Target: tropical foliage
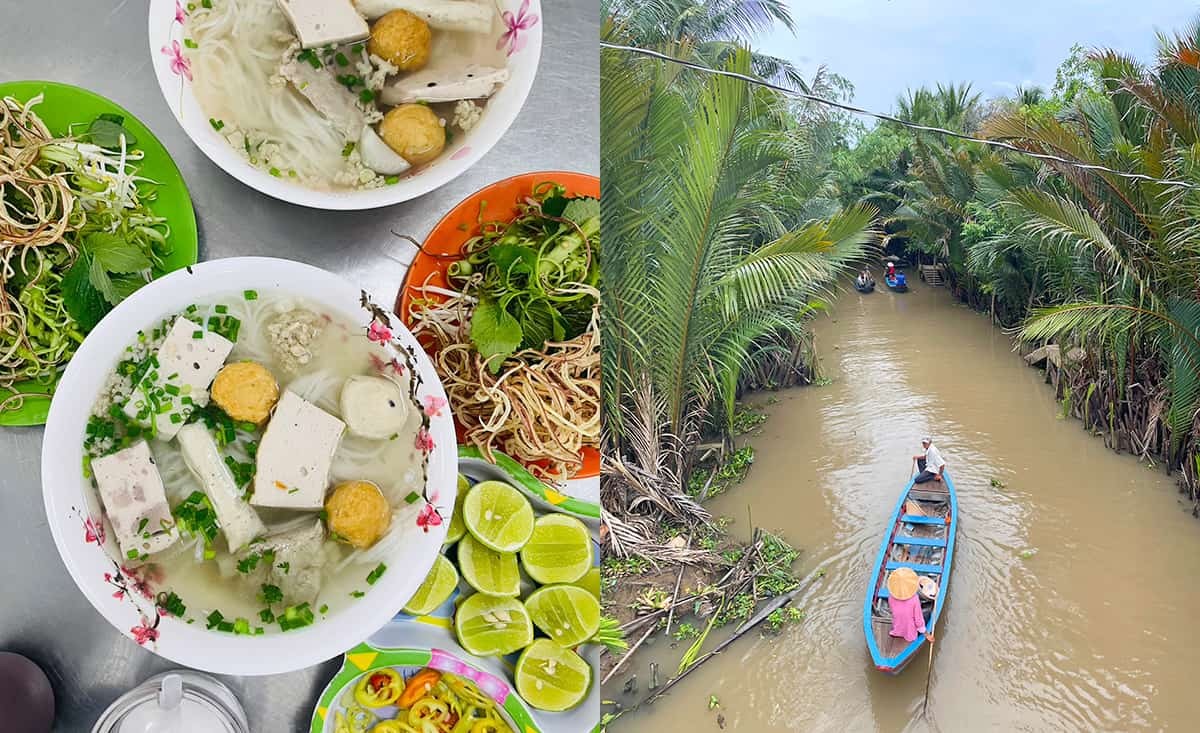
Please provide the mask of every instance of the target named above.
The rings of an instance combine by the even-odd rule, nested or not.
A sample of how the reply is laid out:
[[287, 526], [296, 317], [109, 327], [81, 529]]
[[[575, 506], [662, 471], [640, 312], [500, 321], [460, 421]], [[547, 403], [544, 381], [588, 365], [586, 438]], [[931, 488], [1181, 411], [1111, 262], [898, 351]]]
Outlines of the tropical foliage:
[[1200, 391], [1200, 201], [1200, 23], [1179, 36], [1161, 36], [1157, 58], [1149, 67], [1114, 51], [1074, 52], [1060, 70], [1053, 91], [1025, 89], [999, 104], [983, 104], [959, 86], [911, 92], [897, 104], [899, 117], [969, 131], [974, 112], [983, 110], [976, 134], [1010, 143], [1021, 150], [1182, 184], [1130, 179], [1110, 172], [1015, 154], [952, 138], [887, 129], [872, 131], [874, 137], [905, 142], [900, 153], [880, 160], [878, 139], [859, 156], [848, 150], [843, 156], [861, 167], [870, 160], [863, 197], [883, 205], [892, 246], [936, 258], [959, 297], [988, 310], [1027, 341], [1082, 347], [1083, 361], [1076, 372], [1089, 399], [1081, 409], [1095, 417], [1119, 445], [1184, 466], [1194, 484], [1194, 462], [1185, 458], [1195, 448]]
[[[737, 79], [696, 72], [618, 50], [604, 50], [601, 61], [603, 217], [613, 245], [603, 262], [603, 384], [608, 471], [606, 506], [619, 507], [621, 515], [608, 523], [617, 544], [636, 537], [637, 532], [622, 533], [638, 514], [663, 514], [685, 522], [707, 517], [685, 494], [695, 445], [703, 438], [729, 435], [739, 388], [781, 365], [805, 375], [806, 319], [830, 284], [863, 257], [872, 240], [876, 210], [867, 204], [840, 207], [829, 168], [833, 148], [843, 142], [844, 120]], [[789, 22], [783, 2], [608, 2], [604, 38], [614, 43], [645, 46], [742, 74], [771, 75], [783, 67], [745, 47], [745, 36], [771, 22]], [[791, 77], [795, 85], [832, 94], [846, 91], [842, 80], [823, 72], [808, 80]]]

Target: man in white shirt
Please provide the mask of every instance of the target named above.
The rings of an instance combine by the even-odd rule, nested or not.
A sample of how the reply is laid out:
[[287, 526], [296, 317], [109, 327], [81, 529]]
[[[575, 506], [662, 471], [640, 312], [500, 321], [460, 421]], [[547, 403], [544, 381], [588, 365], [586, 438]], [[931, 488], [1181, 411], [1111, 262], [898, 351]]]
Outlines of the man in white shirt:
[[932, 443], [932, 439], [927, 436], [922, 439], [923, 453], [913, 456], [920, 472], [913, 483], [924, 483], [932, 480], [941, 481], [943, 471], [946, 465], [938, 450]]

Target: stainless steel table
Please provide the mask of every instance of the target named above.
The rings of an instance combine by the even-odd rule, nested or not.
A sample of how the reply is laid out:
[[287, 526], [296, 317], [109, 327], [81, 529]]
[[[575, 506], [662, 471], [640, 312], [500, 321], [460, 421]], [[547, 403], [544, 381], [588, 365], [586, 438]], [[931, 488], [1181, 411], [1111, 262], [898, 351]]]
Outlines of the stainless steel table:
[[[146, 3], [127, 0], [0, 0], [0, 80], [45, 79], [83, 86], [115, 100], [146, 123], [169, 149], [188, 183], [199, 221], [202, 259], [251, 254], [280, 256], [304, 261], [343, 274], [375, 294], [381, 302], [392, 302], [414, 250], [392, 234], [392, 230], [422, 239], [441, 215], [465, 196], [492, 181], [530, 170], [560, 169], [599, 172], [599, 6], [592, 0], [543, 0], [545, 36], [540, 69], [525, 108], [499, 144], [462, 177], [419, 199], [385, 209], [365, 212], [321, 212], [279, 202], [244, 186], [213, 165], [187, 138], [163, 102], [149, 63]], [[40, 487], [41, 429], [0, 429], [0, 650], [19, 651], [39, 663], [51, 677], [58, 703], [57, 731], [87, 731], [109, 702], [150, 675], [175, 666], [138, 647], [111, 628], [77, 590], [60, 562], [45, 520]], [[332, 659], [316, 667], [285, 675], [226, 679], [243, 702], [255, 733], [283, 733], [306, 730], [316, 697], [340, 664]]]

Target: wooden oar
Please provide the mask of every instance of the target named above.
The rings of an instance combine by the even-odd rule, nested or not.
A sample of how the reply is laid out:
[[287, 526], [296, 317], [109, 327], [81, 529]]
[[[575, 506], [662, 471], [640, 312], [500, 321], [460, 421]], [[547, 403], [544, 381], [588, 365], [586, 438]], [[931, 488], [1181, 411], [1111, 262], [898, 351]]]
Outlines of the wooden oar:
[[927, 676], [922, 709], [922, 717], [927, 717], [927, 712], [931, 679], [933, 655], [934, 637], [934, 627], [932, 623], [928, 631], [929, 651], [929, 659], [927, 667]]

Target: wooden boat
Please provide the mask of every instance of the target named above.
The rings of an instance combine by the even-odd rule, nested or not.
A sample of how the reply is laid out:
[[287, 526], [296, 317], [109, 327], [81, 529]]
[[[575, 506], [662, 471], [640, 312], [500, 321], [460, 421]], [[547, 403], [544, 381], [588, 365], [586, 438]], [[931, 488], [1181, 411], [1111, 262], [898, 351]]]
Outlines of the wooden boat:
[[889, 674], [898, 674], [916, 656], [926, 642], [924, 634], [910, 642], [890, 635], [892, 624], [886, 581], [890, 571], [906, 566], [937, 583], [938, 590], [933, 600], [921, 599], [927, 629], [936, 626], [947, 598], [957, 523], [957, 495], [949, 473], [944, 471], [942, 480], [916, 484], [910, 479], [892, 513], [870, 576], [870, 582], [863, 608], [863, 625], [868, 648], [877, 669]]
[[854, 286], [857, 291], [864, 293], [869, 293], [875, 290], [875, 282], [873, 279], [864, 284], [859, 282], [856, 278]]
[[889, 289], [896, 292], [905, 292], [909, 289], [905, 280], [901, 280], [894, 276], [887, 275], [889, 276], [885, 276], [885, 281]]

